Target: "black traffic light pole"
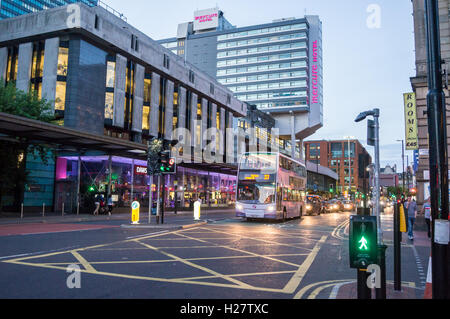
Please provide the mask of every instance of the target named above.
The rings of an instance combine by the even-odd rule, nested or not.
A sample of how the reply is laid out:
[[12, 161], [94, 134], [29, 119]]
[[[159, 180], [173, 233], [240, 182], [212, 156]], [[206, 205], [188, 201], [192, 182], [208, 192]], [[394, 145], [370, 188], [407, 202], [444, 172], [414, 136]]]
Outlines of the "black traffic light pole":
[[400, 221], [400, 207], [401, 203], [396, 203], [394, 206], [394, 290], [399, 291], [401, 290], [401, 244]]
[[444, 221], [448, 221], [448, 165], [447, 142], [447, 133], [445, 96], [442, 86], [442, 63], [440, 51], [439, 10], [437, 0], [425, 0], [427, 45], [428, 79], [427, 111], [428, 119], [429, 151], [430, 183], [430, 200], [432, 216], [432, 231], [433, 237], [431, 242], [432, 266], [432, 295], [434, 299], [442, 299], [449, 298], [448, 255], [449, 244], [444, 242], [436, 243], [436, 236], [440, 229], [436, 229], [436, 222]]

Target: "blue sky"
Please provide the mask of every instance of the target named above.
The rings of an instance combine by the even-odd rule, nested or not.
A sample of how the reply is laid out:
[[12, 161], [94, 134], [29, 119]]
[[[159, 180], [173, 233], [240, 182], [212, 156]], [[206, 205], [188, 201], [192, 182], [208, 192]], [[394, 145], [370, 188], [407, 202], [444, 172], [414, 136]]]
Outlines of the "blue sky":
[[[381, 166], [388, 164], [401, 166], [401, 143], [395, 140], [405, 139], [403, 105], [403, 93], [412, 91], [409, 78], [415, 74], [413, 21], [411, 0], [279, 0], [275, 1], [239, 0], [173, 0], [159, 1], [137, 0], [102, 0], [126, 16], [128, 22], [156, 40], [175, 36], [178, 23], [192, 21], [194, 11], [218, 6], [232, 24], [239, 27], [270, 22], [274, 19], [290, 17], [302, 18], [305, 14], [312, 15], [319, 15], [323, 25], [324, 95], [324, 126], [308, 139], [341, 139], [345, 136], [355, 136], [373, 156], [373, 147], [366, 145], [366, 122], [357, 123], [353, 121], [359, 113], [376, 107], [380, 109], [380, 150]], [[370, 5], [376, 5], [380, 10], [380, 28], [368, 28], [367, 19], [372, 17], [373, 11], [367, 12]], [[411, 162], [412, 153], [408, 151], [409, 157]]]

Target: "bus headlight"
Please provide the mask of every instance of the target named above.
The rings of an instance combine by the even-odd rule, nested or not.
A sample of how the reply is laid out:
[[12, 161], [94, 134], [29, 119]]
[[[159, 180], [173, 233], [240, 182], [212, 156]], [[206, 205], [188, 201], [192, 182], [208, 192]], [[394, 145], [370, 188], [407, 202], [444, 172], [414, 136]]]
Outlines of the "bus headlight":
[[243, 205], [241, 204], [236, 204], [236, 209], [239, 211], [243, 211]]
[[273, 205], [268, 206], [266, 209], [268, 212], [274, 212], [275, 210], [275, 206]]

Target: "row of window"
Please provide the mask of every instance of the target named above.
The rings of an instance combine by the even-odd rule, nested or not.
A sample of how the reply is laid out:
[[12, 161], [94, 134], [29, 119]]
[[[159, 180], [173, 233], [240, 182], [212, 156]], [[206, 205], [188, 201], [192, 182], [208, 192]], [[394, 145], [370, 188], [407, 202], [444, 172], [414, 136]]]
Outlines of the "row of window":
[[290, 40], [301, 38], [306, 38], [306, 32], [298, 32], [300, 33], [295, 33], [291, 34], [283, 35], [268, 37], [264, 37], [252, 39], [237, 41], [222, 43], [218, 43], [217, 48], [219, 50], [228, 48], [232, 47], [236, 47], [254, 45], [265, 43]]
[[278, 32], [282, 32], [292, 30], [302, 29], [306, 29], [306, 23], [298, 23], [300, 24], [296, 24], [280, 26], [275, 27], [258, 29], [233, 33], [226, 34], [218, 36], [218, 41], [221, 41], [229, 39], [242, 37], [253, 36], [261, 34]]
[[256, 47], [244, 49], [223, 51], [217, 53], [217, 58], [222, 58], [226, 57], [243, 55], [254, 54], [263, 52], [278, 51], [299, 48], [306, 48], [307, 46], [306, 41], [297, 42], [277, 45], [265, 46]]
[[[60, 40], [60, 45], [58, 49], [56, 79], [56, 88], [54, 104], [57, 118], [63, 119], [66, 105], [66, 93], [68, 69], [69, 53], [69, 42]], [[104, 67], [106, 68], [105, 91], [105, 102], [104, 111], [105, 125], [112, 125], [114, 118], [115, 77], [116, 67], [115, 56], [107, 55]], [[31, 65], [30, 90], [36, 91], [40, 98], [42, 94], [42, 86], [44, 62], [44, 55], [45, 41], [33, 43], [33, 51]], [[124, 128], [127, 130], [132, 128], [132, 121], [135, 81], [135, 72], [136, 64], [132, 61], [128, 61], [126, 69], [124, 116]], [[151, 71], [145, 74], [144, 81], [143, 110], [142, 129], [148, 132], [150, 120], [151, 86], [152, 86]], [[6, 69], [6, 83], [17, 80], [19, 46], [13, 46], [8, 48], [8, 53]], [[159, 126], [158, 131], [162, 136], [165, 131], [165, 123], [164, 119], [166, 99], [166, 92], [167, 87], [165, 78], [161, 77], [159, 97]], [[175, 84], [173, 95], [173, 112], [174, 116], [173, 121], [174, 128], [176, 128], [178, 121], [177, 111], [178, 105], [178, 88]], [[190, 115], [191, 92], [187, 91], [186, 101], [187, 105], [186, 123], [182, 123], [184, 127], [190, 129], [191, 118]], [[212, 102], [208, 100], [208, 106], [207, 115], [210, 128], [213, 122]], [[199, 120], [202, 118], [202, 108], [201, 103], [202, 99], [200, 96], [198, 105], [192, 107], [196, 113]], [[215, 118], [216, 127], [220, 127], [220, 107], [217, 105], [217, 112]], [[214, 94], [215, 88], [211, 83], [210, 88], [211, 94]], [[191, 71], [190, 81], [194, 81], [194, 72]], [[227, 103], [231, 103], [231, 94], [227, 96]], [[228, 111], [225, 111], [225, 116], [228, 117]], [[61, 125], [65, 122], [62, 120]], [[87, 58], [86, 54], [83, 58]]]
[[306, 106], [306, 100], [302, 100], [304, 101], [298, 101], [278, 102], [272, 102], [258, 103], [254, 103], [255, 106], [259, 109], [271, 108], [284, 107], [293, 107]]
[[253, 82], [258, 81], [283, 79], [303, 77], [307, 77], [307, 71], [296, 71], [294, 72], [280, 72], [267, 74], [257, 75], [252, 75], [240, 77], [230, 77], [219, 79], [218, 82], [222, 84], [238, 83]]
[[237, 98], [242, 101], [251, 101], [264, 100], [277, 98], [281, 98], [302, 97], [307, 97], [307, 91], [303, 90], [299, 91], [295, 90], [297, 91], [279, 92], [274, 92], [255, 94], [250, 94], [236, 95], [236, 99]]
[[263, 90], [272, 89], [280, 89], [292, 87], [302, 87], [306, 88], [307, 86], [307, 82], [305, 81], [289, 81], [287, 82], [279, 82], [265, 83], [248, 85], [238, 86], [233, 86], [227, 87], [233, 92], [255, 91]]
[[298, 51], [289, 53], [277, 54], [254, 57], [234, 59], [222, 60], [217, 62], [217, 67], [245, 64], [255, 63], [267, 61], [281, 60], [288, 59], [299, 58], [303, 58], [307, 56], [306, 51], [302, 50], [303, 51]]
[[294, 62], [276, 63], [268, 64], [264, 64], [255, 66], [243, 67], [236, 68], [220, 69], [217, 70], [217, 76], [221, 76], [231, 74], [247, 73], [264, 71], [271, 70], [283, 69], [298, 68], [307, 68], [307, 61], [296, 61]]

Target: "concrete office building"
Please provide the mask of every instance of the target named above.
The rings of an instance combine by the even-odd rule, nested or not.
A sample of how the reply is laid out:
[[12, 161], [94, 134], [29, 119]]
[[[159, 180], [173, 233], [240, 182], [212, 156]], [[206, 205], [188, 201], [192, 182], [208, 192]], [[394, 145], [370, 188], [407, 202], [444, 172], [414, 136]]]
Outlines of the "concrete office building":
[[97, 0], [57, 0], [59, 1], [51, 0], [0, 0], [0, 20], [21, 15], [35, 12], [52, 8], [72, 3], [81, 2], [87, 5], [92, 6], [96, 6], [99, 1]]
[[[207, 141], [203, 137], [203, 132], [209, 128], [217, 128], [222, 132], [231, 127], [235, 117], [246, 116], [247, 104], [236, 99], [230, 90], [182, 58], [174, 54], [117, 16], [98, 6], [91, 7], [79, 2], [77, 11], [65, 6], [11, 18], [0, 21], [0, 76], [7, 82], [14, 81], [18, 89], [25, 91], [34, 90], [43, 98], [53, 102], [53, 109], [59, 125], [82, 132], [87, 132], [143, 145], [152, 137], [172, 139], [172, 132], [178, 128], [188, 128], [192, 135], [192, 140], [203, 147]], [[53, 166], [49, 166], [39, 172], [42, 187], [34, 187], [25, 194], [25, 206], [53, 206], [59, 210], [64, 202], [66, 210], [73, 211], [77, 204], [77, 188], [81, 191], [81, 202], [91, 186], [98, 192], [111, 192], [118, 203], [127, 206], [135, 197], [148, 204], [149, 178], [140, 166], [146, 166], [146, 162], [120, 156], [112, 156], [101, 151], [59, 150]], [[199, 197], [203, 199], [206, 205], [223, 205], [234, 201], [235, 172], [230, 167], [211, 164], [206, 165], [201, 164], [179, 165], [176, 175], [166, 177], [168, 204], [175, 202], [175, 196], [182, 206]], [[220, 144], [216, 153], [223, 154], [225, 144]], [[54, 193], [51, 198], [44, 197]]]
[[[259, 110], [269, 113], [274, 117], [282, 138], [295, 144], [312, 134], [323, 125], [322, 31], [321, 22], [318, 16], [306, 16], [300, 19], [293, 18], [276, 20], [270, 23], [236, 28], [226, 20], [222, 11], [216, 8], [194, 12], [194, 21], [179, 24], [176, 37], [157, 41], [164, 46], [206, 72], [231, 90], [238, 99], [256, 105]], [[292, 155], [302, 158], [303, 151], [294, 154], [292, 148]]]

